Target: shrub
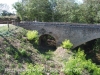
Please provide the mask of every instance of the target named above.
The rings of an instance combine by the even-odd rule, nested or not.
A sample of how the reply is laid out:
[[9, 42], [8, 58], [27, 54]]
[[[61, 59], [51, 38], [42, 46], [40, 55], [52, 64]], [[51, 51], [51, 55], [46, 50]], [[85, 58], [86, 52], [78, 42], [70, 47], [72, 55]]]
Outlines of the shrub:
[[26, 35], [29, 41], [30, 40], [36, 40], [38, 37], [38, 32], [35, 30], [31, 31], [28, 31]]
[[20, 52], [21, 55], [25, 57], [27, 57], [27, 53], [26, 50], [22, 49]]
[[5, 50], [10, 54], [14, 54], [14, 49], [11, 47], [6, 47]]
[[86, 70], [89, 72], [87, 73], [91, 73], [91, 75], [100, 75], [100, 68], [99, 68], [93, 63], [92, 62], [89, 58], [89, 60], [86, 60], [85, 56], [84, 51], [82, 51], [79, 49], [75, 56], [70, 58], [68, 62], [64, 62], [64, 66], [63, 69], [64, 73], [70, 75], [82, 75], [82, 73], [85, 69]]
[[23, 72], [19, 75], [43, 75], [43, 69], [44, 69], [43, 65], [35, 64], [37, 65], [29, 64], [26, 70], [26, 71]]
[[72, 48], [73, 44], [69, 41], [71, 40], [64, 39], [66, 40], [62, 42], [62, 47], [68, 49]]
[[93, 49], [93, 50], [98, 52], [99, 50], [100, 52], [100, 39], [97, 39], [95, 42]]
[[23, 28], [21, 32], [23, 36], [26, 36], [27, 30], [26, 30]]
[[51, 60], [51, 59], [53, 56], [53, 52], [49, 50], [48, 52], [45, 52], [45, 54], [41, 54], [43, 55], [41, 56], [47, 60]]
[[3, 73], [5, 70], [5, 66], [4, 61], [3, 63], [1, 59], [0, 61], [0, 73]]
[[8, 42], [7, 41], [3, 41], [4, 44], [8, 45]]
[[23, 68], [22, 63], [18, 63], [18, 68], [22, 68], [22, 66]]
[[14, 57], [16, 61], [17, 60], [20, 58], [20, 57], [18, 53], [19, 52], [16, 52]]

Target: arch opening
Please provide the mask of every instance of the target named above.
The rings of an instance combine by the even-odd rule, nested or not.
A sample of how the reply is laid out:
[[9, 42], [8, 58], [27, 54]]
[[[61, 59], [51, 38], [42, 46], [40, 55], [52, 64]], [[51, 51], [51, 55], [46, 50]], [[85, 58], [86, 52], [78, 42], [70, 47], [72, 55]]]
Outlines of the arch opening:
[[52, 36], [48, 34], [44, 34], [45, 35], [41, 35], [39, 38], [39, 45], [44, 48], [47, 48], [50, 49], [48, 48], [52, 49], [56, 49], [56, 39]]
[[86, 55], [87, 60], [88, 59], [92, 59], [92, 61], [98, 65], [100, 65], [100, 38], [96, 38], [98, 39], [94, 39], [83, 44], [75, 48], [74, 49], [74, 50], [78, 50], [79, 47], [80, 49], [81, 47], [82, 51], [83, 49]]
[[97, 39], [93, 39], [93, 40], [88, 41], [74, 48], [74, 49], [78, 49], [79, 47], [84, 50], [86, 51], [84, 52], [88, 52], [92, 50], [93, 50], [93, 48]]

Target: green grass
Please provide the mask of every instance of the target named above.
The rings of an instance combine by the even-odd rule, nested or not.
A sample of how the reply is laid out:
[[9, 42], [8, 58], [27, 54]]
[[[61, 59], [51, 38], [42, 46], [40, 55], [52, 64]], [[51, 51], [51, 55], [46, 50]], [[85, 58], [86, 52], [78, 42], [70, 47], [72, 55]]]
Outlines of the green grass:
[[50, 51], [50, 50], [44, 54], [42, 54], [42, 57], [47, 60], [51, 60], [53, 56], [53, 51]]
[[[8, 34], [8, 36], [12, 34], [11, 33], [10, 31], [15, 30], [16, 26], [15, 26], [11, 24], [9, 24], [9, 28], [8, 30], [8, 25], [6, 24], [0, 24], [0, 35], [3, 35], [4, 36]], [[3, 25], [5, 26], [2, 26]]]
[[[3, 30], [8, 31], [8, 24], [0, 24], [0, 32], [5, 31]], [[9, 24], [9, 30], [11, 30], [16, 27], [17, 26], [15, 26], [11, 24]], [[3, 25], [5, 26], [2, 26]]]

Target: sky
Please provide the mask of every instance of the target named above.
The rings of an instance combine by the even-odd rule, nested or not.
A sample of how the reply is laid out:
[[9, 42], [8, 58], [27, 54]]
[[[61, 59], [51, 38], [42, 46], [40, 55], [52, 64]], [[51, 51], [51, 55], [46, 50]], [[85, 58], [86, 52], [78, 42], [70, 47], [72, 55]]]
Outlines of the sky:
[[82, 0], [75, 0], [79, 3], [82, 3], [84, 1]]
[[[14, 8], [12, 7], [12, 3], [13, 5], [16, 1], [17, 2], [21, 0], [0, 0], [0, 3], [7, 4], [9, 7], [9, 11], [11, 12], [15, 12]], [[82, 3], [82, 0], [76, 0], [77, 2]]]
[[15, 4], [13, 3], [20, 1], [18, 0], [0, 0], [0, 3], [5, 4], [6, 4], [10, 7], [7, 7], [10, 9], [7, 9], [11, 12], [14, 12], [15, 11], [13, 7], [12, 8], [12, 4]]

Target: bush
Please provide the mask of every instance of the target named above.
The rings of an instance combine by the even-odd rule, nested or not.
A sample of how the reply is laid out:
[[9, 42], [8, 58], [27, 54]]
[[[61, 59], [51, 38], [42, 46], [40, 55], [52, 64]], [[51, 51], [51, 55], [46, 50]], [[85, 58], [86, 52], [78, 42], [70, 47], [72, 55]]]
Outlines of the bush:
[[93, 50], [98, 52], [99, 50], [100, 52], [100, 39], [97, 39], [95, 42], [93, 49]]
[[66, 49], [68, 49], [72, 48], [73, 44], [69, 41], [71, 40], [64, 39], [66, 40], [62, 42], [62, 47]]
[[14, 54], [15, 51], [14, 50], [12, 47], [6, 47], [5, 51], [6, 50], [9, 54]]
[[89, 60], [86, 60], [85, 56], [84, 51], [82, 51], [79, 49], [77, 53], [76, 52], [75, 56], [71, 57], [68, 62], [64, 62], [64, 65], [63, 70], [65, 74], [72, 75], [82, 75], [82, 72], [85, 70], [87, 70], [88, 73], [91, 73], [91, 75], [100, 75], [100, 68], [99, 68], [93, 63], [92, 62], [89, 58]]
[[14, 57], [16, 61], [17, 60], [20, 58], [20, 57], [18, 52], [16, 52]]
[[4, 61], [3, 63], [1, 59], [0, 61], [0, 73], [3, 73], [5, 70], [5, 66]]
[[38, 37], [38, 32], [35, 30], [31, 31], [28, 31], [26, 35], [28, 40], [36, 40]]
[[43, 65], [35, 64], [37, 65], [29, 64], [26, 70], [26, 71], [23, 72], [19, 75], [43, 75], [43, 69], [44, 69]]
[[26, 36], [27, 30], [26, 30], [23, 28], [21, 32], [22, 35], [25, 36]]
[[53, 52], [49, 50], [49, 51], [42, 55], [44, 59], [45, 58], [47, 60], [51, 60], [51, 59], [53, 56]]
[[20, 52], [21, 55], [25, 57], [27, 57], [27, 53], [26, 50], [22, 49]]

